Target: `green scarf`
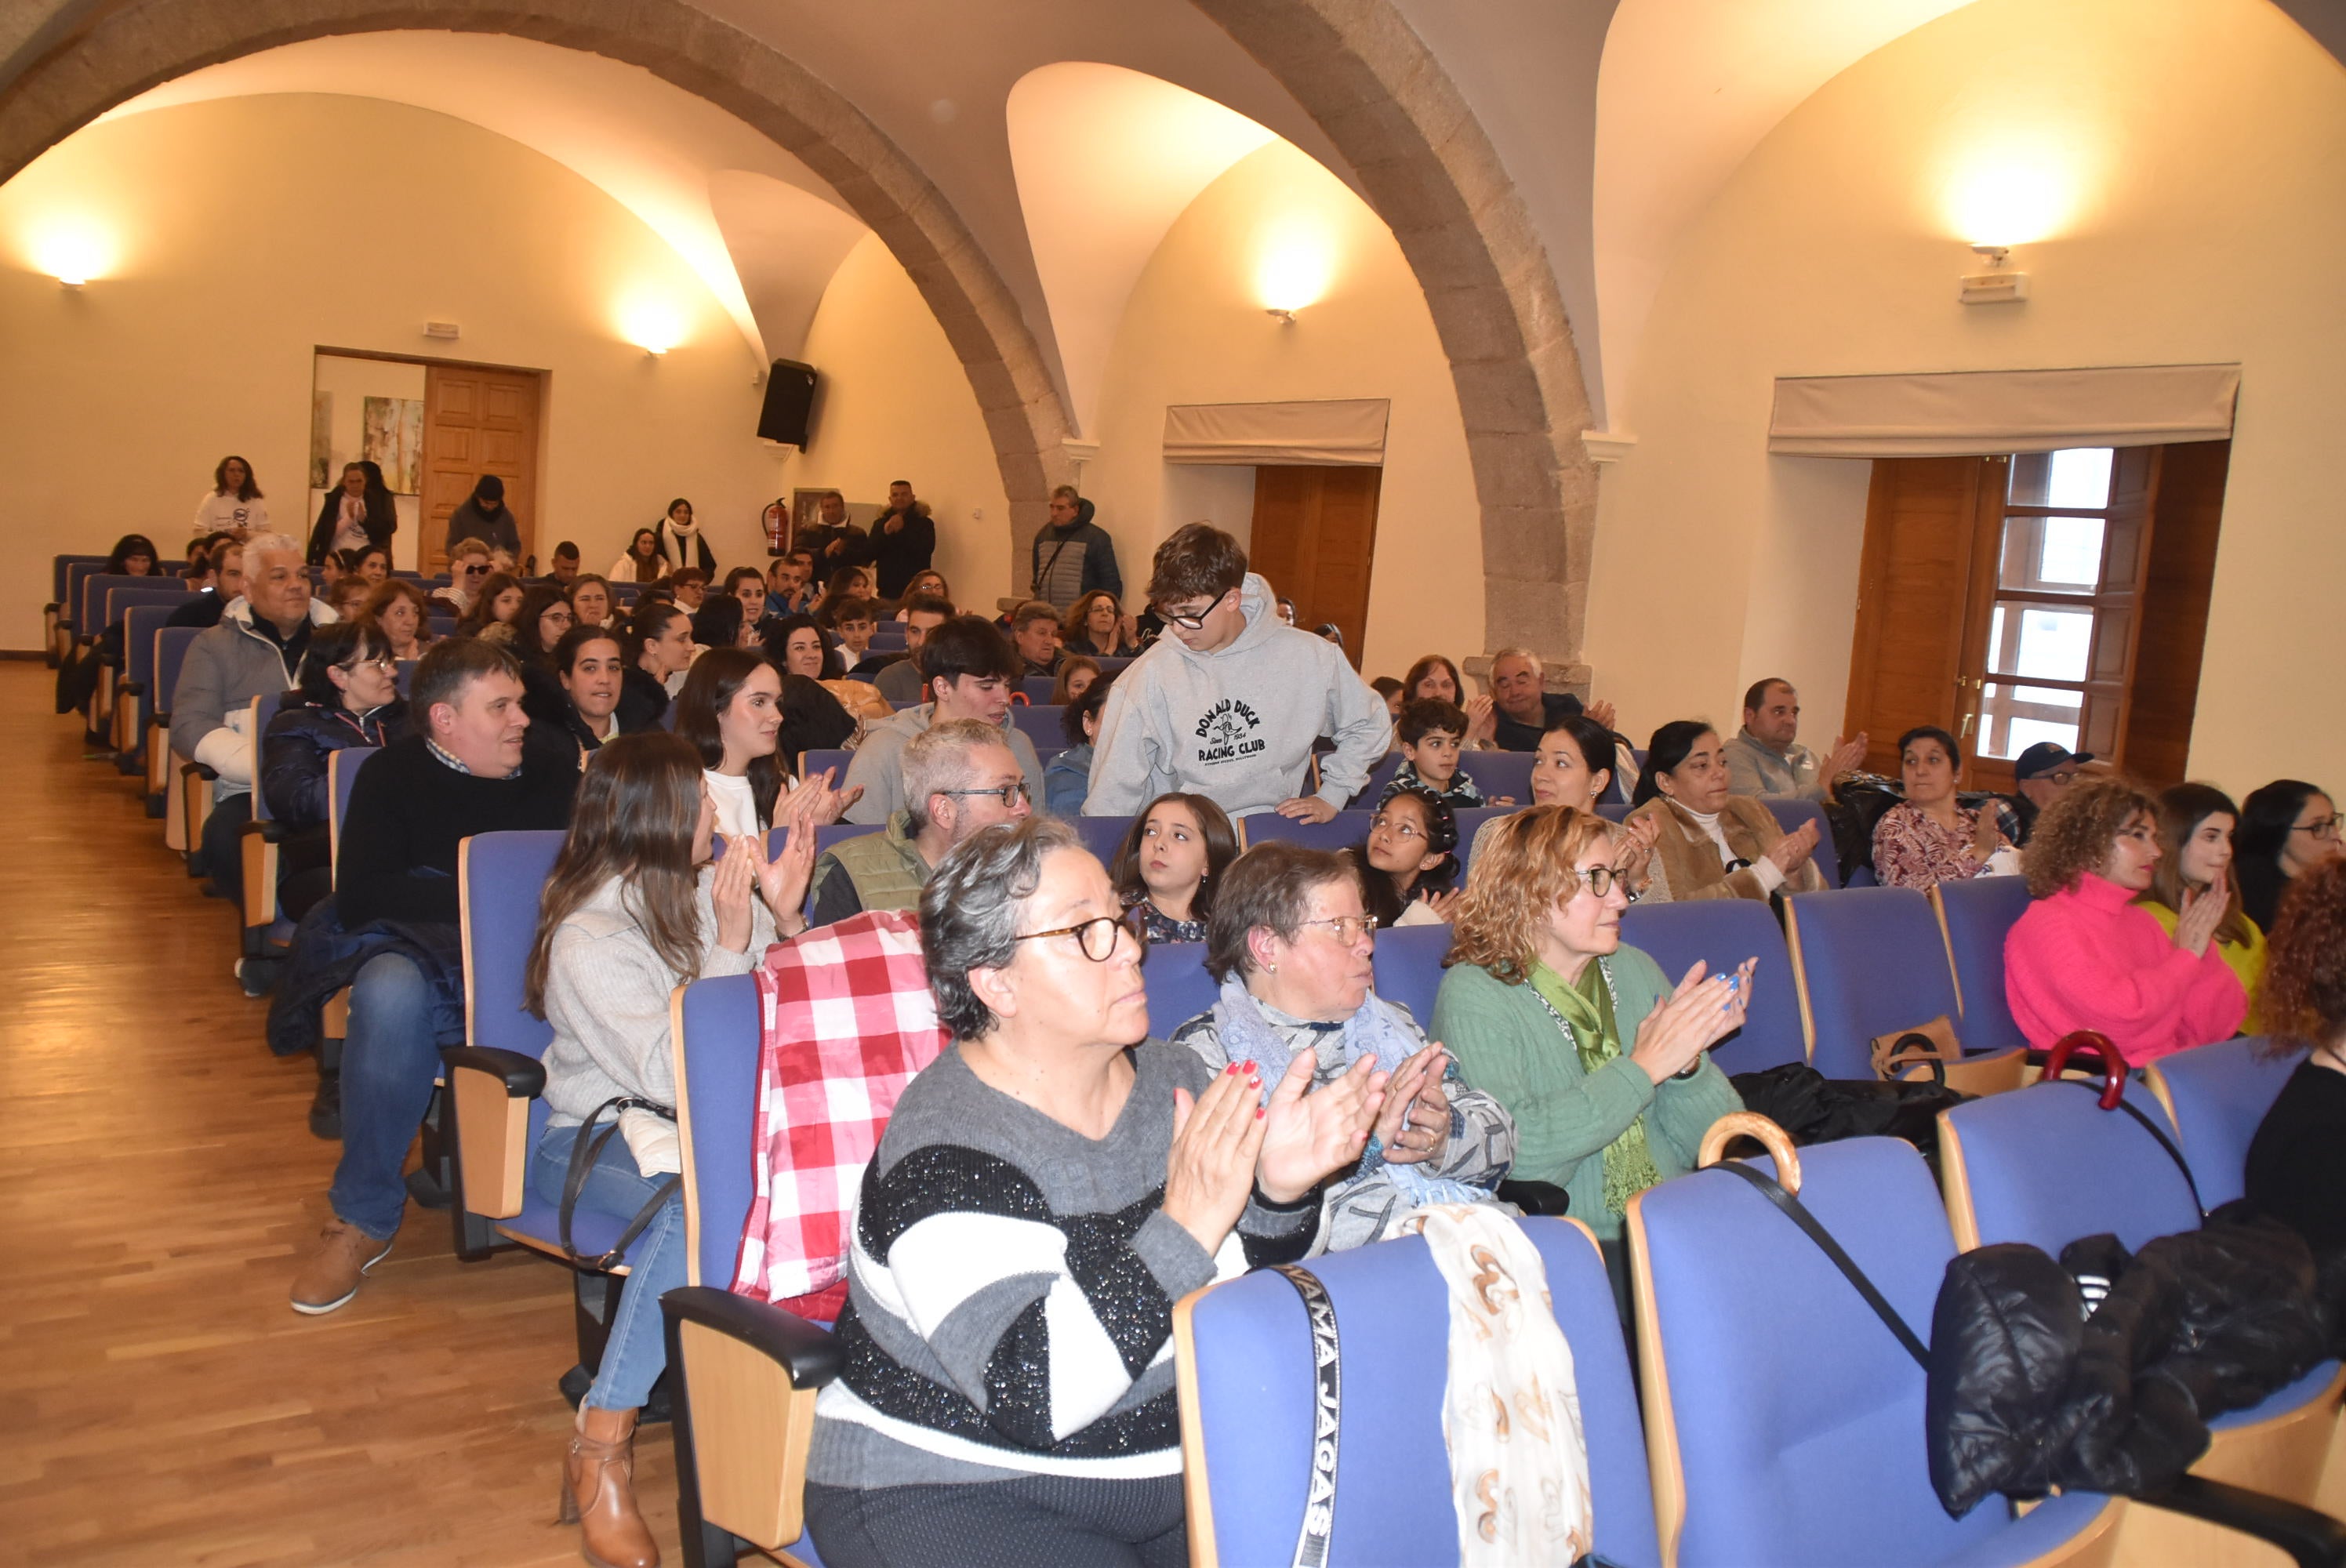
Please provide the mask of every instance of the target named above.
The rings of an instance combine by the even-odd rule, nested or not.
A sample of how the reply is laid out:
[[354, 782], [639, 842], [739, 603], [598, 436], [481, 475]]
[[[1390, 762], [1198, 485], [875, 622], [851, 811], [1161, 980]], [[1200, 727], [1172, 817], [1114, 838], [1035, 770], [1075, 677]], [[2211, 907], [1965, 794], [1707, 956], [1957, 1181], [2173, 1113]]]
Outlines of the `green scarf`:
[[[1532, 989], [1545, 1003], [1576, 1051], [1584, 1074], [1593, 1074], [1623, 1054], [1607, 961], [1600, 958], [1586, 965], [1577, 983], [1567, 983], [1560, 974], [1544, 963], [1536, 965], [1531, 977]], [[1604, 1167], [1603, 1199], [1606, 1211], [1622, 1216], [1632, 1197], [1662, 1179], [1650, 1153], [1643, 1115], [1603, 1150]]]

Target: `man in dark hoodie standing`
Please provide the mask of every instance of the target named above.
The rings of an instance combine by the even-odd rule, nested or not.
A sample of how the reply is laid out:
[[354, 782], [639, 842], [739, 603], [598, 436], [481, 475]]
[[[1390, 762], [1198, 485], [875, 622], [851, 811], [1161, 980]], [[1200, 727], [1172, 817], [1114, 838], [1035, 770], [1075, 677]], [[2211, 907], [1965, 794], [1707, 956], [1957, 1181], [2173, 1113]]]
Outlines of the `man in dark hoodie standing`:
[[1060, 485], [1053, 491], [1048, 522], [1037, 532], [1031, 547], [1031, 597], [1049, 602], [1063, 616], [1083, 594], [1102, 589], [1122, 600], [1123, 585], [1110, 535], [1093, 522], [1094, 504], [1080, 498], [1072, 485]]
[[891, 600], [901, 599], [913, 576], [932, 567], [936, 542], [935, 525], [926, 504], [915, 498], [911, 482], [900, 479], [890, 484], [888, 511], [872, 524], [870, 542], [880, 598]]

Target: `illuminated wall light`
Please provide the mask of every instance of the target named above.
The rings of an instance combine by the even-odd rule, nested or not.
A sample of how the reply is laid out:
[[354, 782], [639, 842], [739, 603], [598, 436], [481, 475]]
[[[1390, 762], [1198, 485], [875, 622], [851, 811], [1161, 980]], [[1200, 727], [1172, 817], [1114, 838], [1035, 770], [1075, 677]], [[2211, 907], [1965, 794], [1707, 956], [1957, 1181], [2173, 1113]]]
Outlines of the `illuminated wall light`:
[[1295, 312], [1324, 297], [1333, 279], [1335, 267], [1334, 244], [1328, 236], [1316, 229], [1290, 226], [1268, 234], [1254, 273], [1258, 300], [1269, 313], [1291, 326]]
[[63, 286], [78, 289], [91, 280], [107, 275], [118, 262], [117, 246], [111, 233], [97, 222], [86, 217], [60, 215], [39, 222], [28, 236], [27, 252], [35, 267], [56, 278]]
[[2050, 238], [2070, 225], [2079, 206], [2080, 175], [2071, 161], [2049, 145], [2006, 144], [1974, 150], [1956, 161], [1944, 188], [1944, 219], [1955, 237], [1971, 245], [2009, 248]]
[[621, 337], [656, 357], [684, 342], [687, 335], [683, 311], [665, 300], [648, 296], [636, 296], [621, 303], [618, 314]]

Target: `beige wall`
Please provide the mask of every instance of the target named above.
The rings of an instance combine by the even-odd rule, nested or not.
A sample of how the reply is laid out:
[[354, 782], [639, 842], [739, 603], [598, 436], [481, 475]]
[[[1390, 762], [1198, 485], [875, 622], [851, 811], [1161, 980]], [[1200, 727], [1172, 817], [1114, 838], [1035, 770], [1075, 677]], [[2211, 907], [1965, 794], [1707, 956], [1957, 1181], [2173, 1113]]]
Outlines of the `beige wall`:
[[[2346, 72], [2263, 0], [1979, 0], [1862, 59], [1786, 118], [1693, 226], [1663, 281], [1634, 382], [1639, 445], [1605, 476], [1588, 649], [1599, 692], [1617, 699], [1629, 729], [1700, 712], [1731, 725], [1738, 694], [1751, 677], [1781, 673], [1802, 686], [1809, 740], [1830, 740], [1843, 713], [1867, 465], [1765, 454], [1771, 382], [1779, 374], [2239, 361], [2245, 369], [2190, 768], [2238, 791], [2285, 772], [2346, 786], [2346, 732], [2327, 693], [2346, 663], [2346, 540], [2335, 457], [2346, 370]], [[1947, 197], [1999, 158], [2023, 170], [1989, 189], [2046, 186], [2049, 234], [2015, 250], [2035, 296], [2020, 306], [1965, 309], [1954, 300], [1955, 277], [1973, 261]]]
[[967, 373], [907, 273], [876, 236], [866, 236], [847, 256], [829, 285], [809, 331], [804, 358], [821, 376], [808, 453], [782, 448], [789, 487], [835, 487], [852, 501], [884, 503], [891, 480], [907, 478], [933, 510], [939, 538], [934, 567], [945, 575], [961, 606], [992, 615], [996, 598], [1009, 591], [1006, 558], [1008, 504], [998, 465]]
[[[1362, 201], [1320, 165], [1282, 141], [1250, 155], [1204, 190], [1170, 229], [1136, 286], [1117, 335], [1100, 400], [1100, 456], [1086, 467], [1084, 487], [1116, 541], [1129, 609], [1137, 609], [1156, 544], [1193, 517], [1167, 510], [1204, 497], [1227, 509], [1250, 497], [1250, 488], [1171, 473], [1161, 458], [1165, 409], [1171, 404], [1378, 397], [1392, 401], [1363, 673], [1400, 675], [1416, 656], [1435, 650], [1461, 658], [1483, 647], [1483, 567], [1479, 515], [1456, 392], [1423, 296], [1387, 229]], [[1288, 246], [1328, 259], [1327, 290], [1287, 327], [1266, 314], [1257, 278], [1268, 253]]]
[[[692, 497], [723, 559], [754, 552], [758, 513], [780, 484], [780, 453], [754, 438], [760, 396], [750, 351], [704, 284], [648, 228], [582, 178], [518, 144], [437, 114], [367, 99], [303, 95], [229, 100], [158, 111], [84, 129], [0, 188], [0, 339], [8, 344], [0, 390], [0, 514], [42, 570], [0, 581], [0, 647], [34, 647], [51, 553], [103, 550], [125, 529], [145, 530], [175, 554], [218, 456], [234, 450], [251, 459], [273, 508], [302, 532], [313, 352], [321, 347], [453, 358], [548, 371], [537, 537], [576, 539], [589, 562], [606, 562], [677, 493]], [[116, 239], [119, 259], [77, 292], [36, 270], [48, 228], [80, 221]], [[621, 338], [620, 311], [641, 299], [674, 312], [684, 341], [658, 361]], [[460, 323], [454, 344], [423, 338], [426, 319]]]

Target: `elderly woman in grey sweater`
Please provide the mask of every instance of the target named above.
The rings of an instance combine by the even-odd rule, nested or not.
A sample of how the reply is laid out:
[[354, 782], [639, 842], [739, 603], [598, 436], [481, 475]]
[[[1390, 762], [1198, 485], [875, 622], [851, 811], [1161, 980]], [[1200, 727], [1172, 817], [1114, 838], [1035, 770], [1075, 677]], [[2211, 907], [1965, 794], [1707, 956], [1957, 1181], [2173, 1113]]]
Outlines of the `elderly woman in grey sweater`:
[[1212, 1068], [1251, 1063], [1269, 1083], [1305, 1051], [1312, 1054], [1315, 1082], [1332, 1082], [1367, 1056], [1393, 1074], [1372, 1135], [1358, 1160], [1330, 1176], [1314, 1253], [1346, 1249], [1383, 1239], [1404, 1215], [1429, 1203], [1490, 1201], [1515, 1159], [1517, 1135], [1508, 1111], [1490, 1095], [1467, 1084], [1448, 1053], [1427, 1038], [1405, 1009], [1372, 994], [1373, 921], [1365, 913], [1358, 870], [1349, 857], [1273, 840], [1239, 857], [1225, 874], [1208, 921], [1206, 968], [1222, 985], [1216, 1005], [1175, 1031], [1172, 1043], [1196, 1051]]
[[532, 1161], [531, 1182], [543, 1200], [559, 1204], [575, 1157], [590, 1162], [576, 1207], [625, 1221], [647, 1217], [624, 1256], [630, 1271], [594, 1383], [581, 1401], [567, 1455], [561, 1514], [582, 1522], [586, 1560], [622, 1568], [655, 1568], [659, 1556], [631, 1492], [632, 1437], [638, 1411], [666, 1363], [658, 1298], [687, 1280], [686, 1247], [671, 1127], [676, 1083], [669, 1048], [669, 995], [679, 983], [752, 970], [778, 932], [797, 932], [812, 860], [812, 829], [796, 821], [781, 852], [770, 860], [756, 838], [736, 838], [712, 864], [715, 813], [697, 749], [677, 735], [653, 731], [617, 738], [596, 752], [579, 784], [570, 829], [542, 897], [539, 926], [526, 976], [526, 1005], [552, 1023], [556, 1035], [544, 1058], [549, 1118]]

